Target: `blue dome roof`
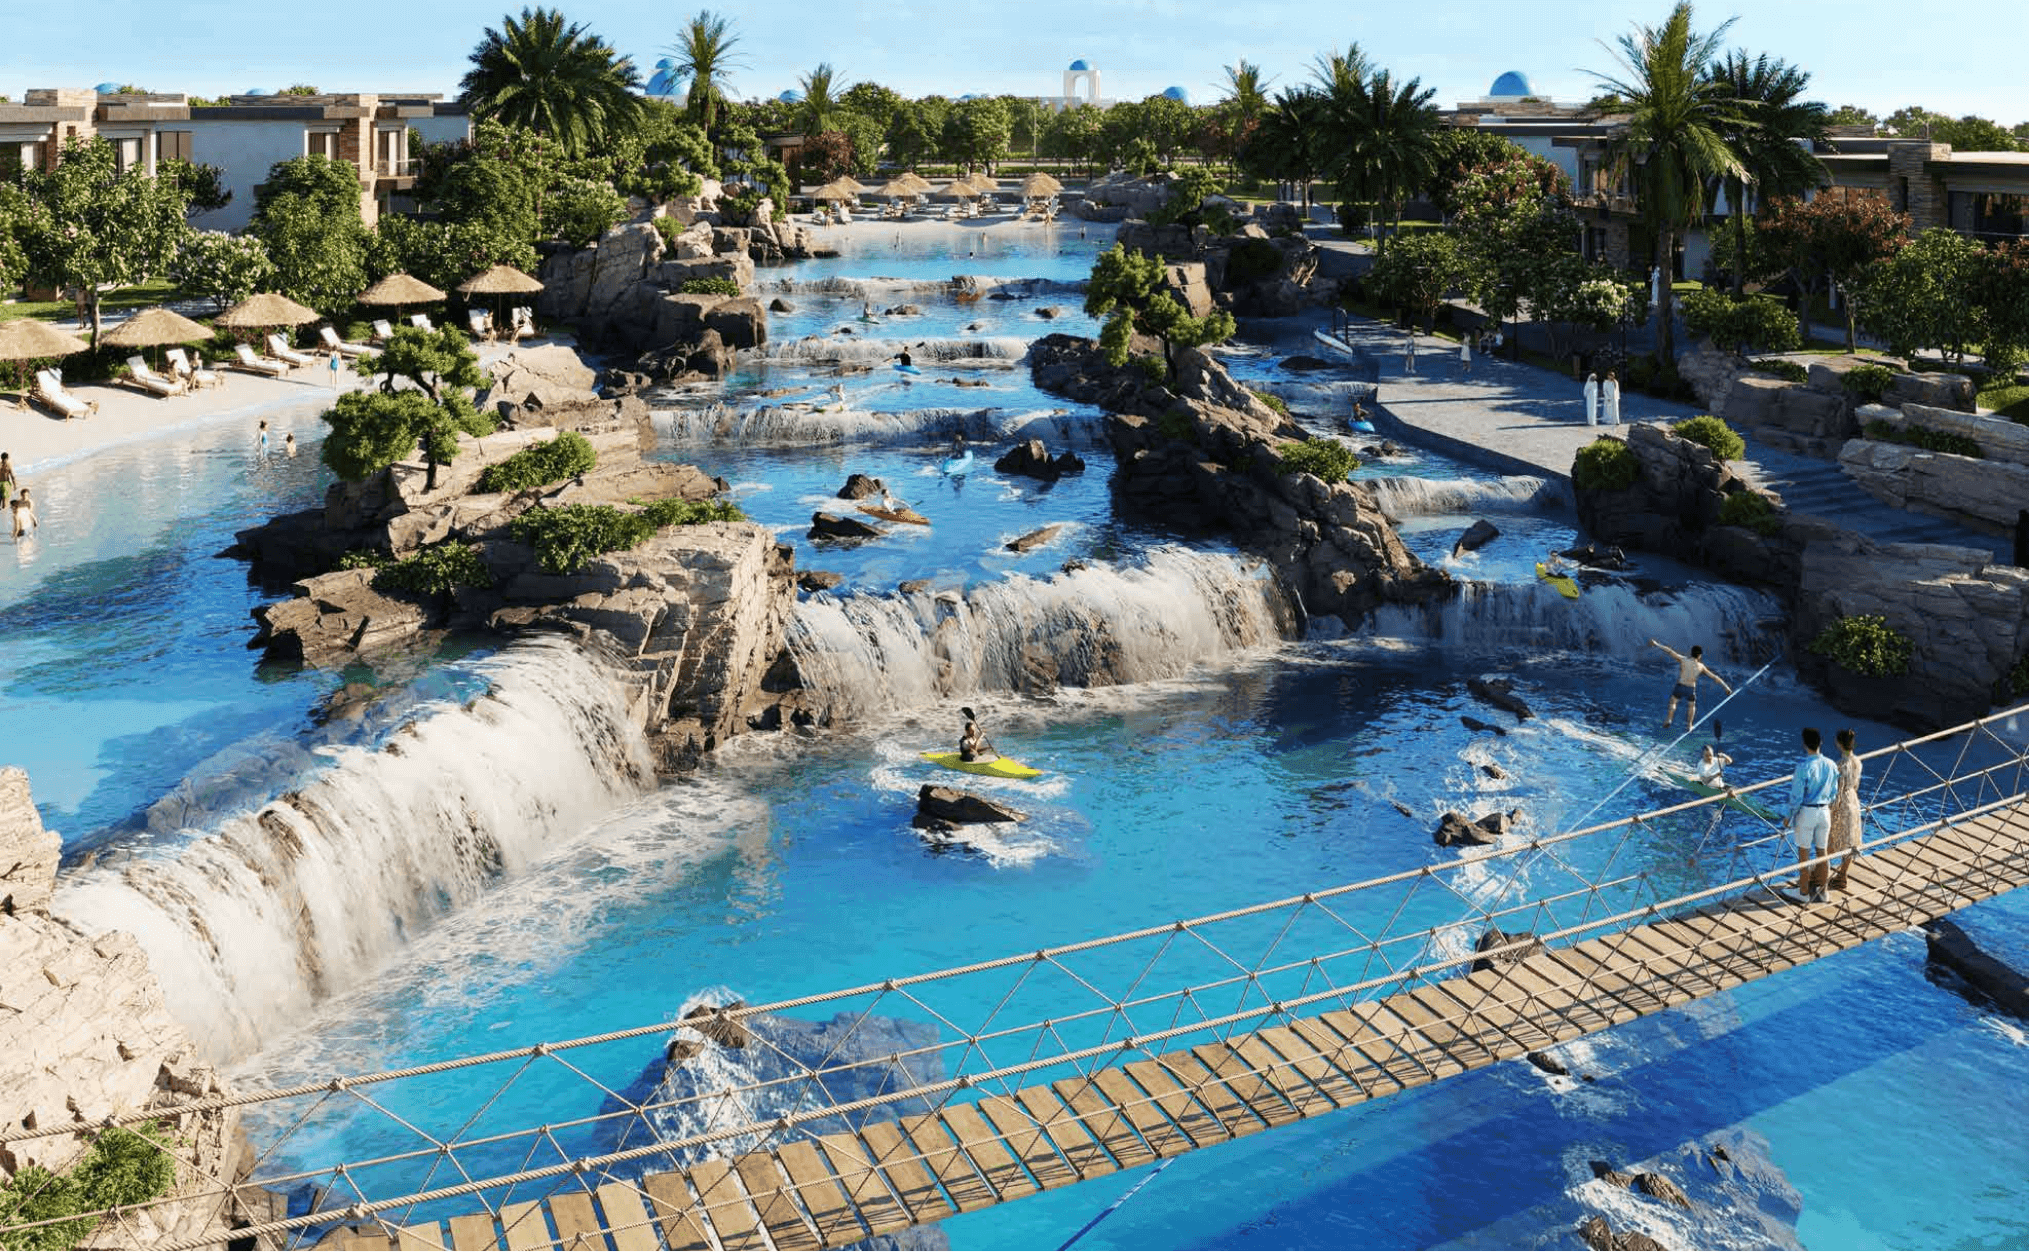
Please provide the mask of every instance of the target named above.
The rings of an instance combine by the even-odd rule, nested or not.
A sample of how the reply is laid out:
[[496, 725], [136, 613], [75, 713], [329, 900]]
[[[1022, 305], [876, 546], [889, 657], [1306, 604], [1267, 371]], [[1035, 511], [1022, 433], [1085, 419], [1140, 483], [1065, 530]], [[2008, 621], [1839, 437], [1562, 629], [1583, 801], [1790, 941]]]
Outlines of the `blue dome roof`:
[[671, 97], [680, 94], [680, 79], [673, 68], [660, 68], [651, 78], [645, 89], [646, 94], [653, 97]]
[[117, 94], [123, 84], [115, 82], [105, 82], [97, 85], [94, 89], [97, 94], [104, 95]]
[[1092, 68], [1086, 59], [1080, 58], [1072, 62], [1067, 69], [1070, 71], [1088, 71]]
[[970, 101], [980, 98], [976, 93], [967, 93], [957, 98], [961, 101]]
[[674, 69], [676, 63], [673, 58], [665, 57], [657, 60], [654, 64], [654, 68], [663, 70]]
[[242, 94], [249, 96], [270, 96], [275, 93], [269, 89], [263, 89], [255, 88], [249, 89]]
[[801, 91], [794, 89], [789, 89], [780, 93], [777, 98], [780, 102], [792, 104], [802, 102], [805, 97]]
[[1527, 76], [1518, 71], [1509, 71], [1500, 75], [1494, 82], [1489, 93], [1490, 98], [1526, 97], [1536, 95]]
[[1189, 94], [1186, 89], [1180, 86], [1173, 85], [1165, 89], [1162, 93], [1164, 97], [1188, 104], [1190, 99]]

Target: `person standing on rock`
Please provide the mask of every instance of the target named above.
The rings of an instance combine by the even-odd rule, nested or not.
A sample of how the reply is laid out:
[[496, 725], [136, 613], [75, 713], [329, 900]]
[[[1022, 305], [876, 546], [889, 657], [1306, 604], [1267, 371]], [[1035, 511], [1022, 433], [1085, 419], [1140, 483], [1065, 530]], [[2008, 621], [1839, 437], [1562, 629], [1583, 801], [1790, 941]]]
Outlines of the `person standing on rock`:
[[1663, 726], [1666, 731], [1672, 723], [1679, 699], [1687, 702], [1687, 730], [1696, 724], [1696, 684], [1701, 677], [1710, 677], [1730, 696], [1734, 691], [1726, 681], [1702, 663], [1702, 645], [1693, 645], [1687, 657], [1651, 638], [1647, 641], [1649, 645], [1664, 652], [1678, 663], [1679, 669], [1677, 681], [1671, 693]]
[[1791, 832], [1796, 847], [1799, 875], [1797, 891], [1809, 904], [1826, 902], [1827, 865], [1808, 865], [1824, 853], [1830, 834], [1830, 809], [1839, 789], [1839, 769], [1819, 753], [1822, 737], [1817, 728], [1807, 727], [1800, 732], [1805, 754], [1793, 776], [1789, 812], [1784, 824]]
[[1615, 371], [1609, 370], [1601, 389], [1604, 421], [1606, 425], [1616, 427], [1621, 424], [1621, 389]]
[[1588, 376], [1582, 388], [1582, 393], [1587, 425], [1598, 426], [1599, 416], [1600, 386], [1596, 373]]
[[1836, 732], [1835, 741], [1841, 752], [1836, 765], [1838, 782], [1830, 813], [1830, 826], [1826, 849], [1827, 854], [1845, 853], [1832, 876], [1829, 887], [1843, 892], [1848, 890], [1848, 872], [1863, 838], [1859, 787], [1862, 774], [1862, 763], [1855, 749], [1856, 737], [1853, 729], [1845, 728]]

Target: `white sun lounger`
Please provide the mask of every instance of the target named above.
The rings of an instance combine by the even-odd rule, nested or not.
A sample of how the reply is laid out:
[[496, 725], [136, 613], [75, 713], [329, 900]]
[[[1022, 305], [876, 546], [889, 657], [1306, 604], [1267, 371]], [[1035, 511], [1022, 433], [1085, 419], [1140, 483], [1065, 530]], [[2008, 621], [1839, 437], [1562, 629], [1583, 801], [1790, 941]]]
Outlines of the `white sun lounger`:
[[284, 362], [258, 356], [249, 344], [238, 344], [236, 348], [236, 367], [254, 373], [277, 378], [285, 377], [290, 372], [290, 366]]
[[312, 356], [292, 350], [283, 337], [278, 332], [267, 336], [266, 340], [270, 356], [292, 367], [313, 365], [315, 362]]
[[335, 328], [327, 325], [319, 328], [319, 340], [328, 349], [348, 358], [355, 358], [373, 353], [374, 349], [366, 345], [341, 341], [338, 336]]
[[130, 373], [124, 381], [143, 390], [160, 397], [182, 395], [186, 390], [182, 383], [155, 373], [140, 354], [128, 358], [126, 363]]
[[474, 338], [489, 342], [495, 339], [496, 335], [490, 311], [479, 309], [468, 309], [468, 326]]
[[99, 409], [97, 400], [86, 401], [67, 391], [58, 377], [50, 369], [36, 372], [36, 395], [45, 405], [66, 419], [88, 416]]
[[182, 348], [172, 348], [167, 351], [166, 358], [172, 376], [194, 388], [204, 388], [220, 385], [223, 381], [222, 376], [208, 369], [194, 368]]
[[435, 328], [426, 314], [416, 313], [409, 318], [410, 324], [416, 328], [424, 331], [434, 333]]
[[393, 329], [385, 319], [372, 321], [373, 335], [375, 342], [384, 342], [392, 337]]
[[511, 319], [510, 342], [516, 342], [525, 337], [533, 337], [537, 335], [532, 309], [527, 306], [518, 306], [512, 310]]

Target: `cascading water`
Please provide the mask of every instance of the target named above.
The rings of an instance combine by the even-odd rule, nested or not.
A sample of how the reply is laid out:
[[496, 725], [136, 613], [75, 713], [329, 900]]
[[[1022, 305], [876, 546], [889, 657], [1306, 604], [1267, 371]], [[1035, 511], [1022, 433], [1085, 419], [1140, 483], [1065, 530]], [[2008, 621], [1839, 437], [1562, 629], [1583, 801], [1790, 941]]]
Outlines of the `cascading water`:
[[354, 983], [427, 927], [653, 783], [653, 767], [619, 689], [599, 663], [569, 644], [537, 641], [518, 645], [476, 666], [491, 690], [468, 703], [429, 708], [381, 745], [329, 748], [332, 766], [263, 806], [201, 829], [152, 840], [64, 879], [56, 909], [88, 930], [123, 929], [137, 934], [178, 1015], [213, 1058], [234, 1058], [302, 1019], [313, 1003]]
[[907, 296], [948, 298], [961, 291], [969, 295], [995, 290], [1017, 297], [1083, 294], [1087, 285], [1084, 279], [1067, 280], [1038, 277], [1028, 278], [1001, 278], [962, 275], [947, 279], [916, 279], [881, 277], [856, 278], [835, 276], [814, 280], [783, 279], [767, 285], [768, 289], [790, 294], [821, 295], [865, 299]]
[[834, 337], [814, 336], [769, 344], [763, 355], [767, 361], [786, 363], [879, 365], [892, 359], [904, 347], [921, 363], [943, 366], [1011, 366], [1026, 357], [1030, 342], [1012, 336], [911, 341], [905, 336], [892, 338], [869, 336]]
[[1503, 584], [1467, 581], [1450, 600], [1423, 606], [1389, 606], [1378, 610], [1365, 636], [1477, 651], [1513, 648], [1604, 654], [1626, 660], [1648, 660], [1658, 656], [1647, 646], [1651, 637], [1681, 648], [1702, 643], [1711, 659], [1757, 665], [1769, 659], [1779, 646], [1775, 632], [1783, 617], [1780, 603], [1768, 594], [1728, 585], [1706, 584], [1646, 591], [1619, 582], [1587, 586], [1577, 600], [1568, 600], [1542, 584]]
[[1090, 567], [1044, 579], [1019, 576], [971, 588], [964, 596], [913, 595], [816, 597], [799, 605], [788, 636], [806, 688], [836, 717], [860, 716], [883, 708], [920, 706], [955, 694], [1047, 688], [1054, 685], [1103, 686], [1168, 678], [1205, 659], [1290, 638], [1297, 630], [1296, 615], [1273, 575], [1258, 563], [1233, 555], [1166, 547], [1152, 550], [1140, 564]]
[[749, 407], [717, 403], [701, 407], [659, 409], [653, 414], [658, 436], [672, 443], [751, 447], [774, 446], [824, 446], [845, 443], [876, 443], [913, 440], [949, 440], [958, 435], [978, 441], [1015, 441], [1041, 439], [1051, 446], [1095, 443], [1105, 415], [1092, 411], [926, 408], [891, 412], [852, 409], [830, 410], [806, 404]]
[[1562, 483], [1534, 476], [1509, 476], [1492, 480], [1457, 479], [1453, 480], [1402, 476], [1367, 479], [1382, 510], [1394, 518], [1421, 516], [1468, 514], [1492, 511], [1527, 511], [1569, 503], [1569, 492]]

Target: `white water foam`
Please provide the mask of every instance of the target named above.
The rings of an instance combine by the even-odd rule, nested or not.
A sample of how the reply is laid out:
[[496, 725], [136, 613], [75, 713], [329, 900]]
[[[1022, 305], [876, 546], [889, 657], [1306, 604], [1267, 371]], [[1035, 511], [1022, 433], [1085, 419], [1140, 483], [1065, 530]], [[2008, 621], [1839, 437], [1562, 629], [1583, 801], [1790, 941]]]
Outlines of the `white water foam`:
[[971, 366], [1011, 367], [1028, 355], [1028, 340], [1010, 336], [939, 339], [912, 342], [906, 334], [892, 338], [861, 335], [843, 336], [809, 336], [794, 340], [770, 342], [762, 355], [771, 362], [821, 364], [879, 365], [892, 360], [905, 347], [921, 365], [948, 368]]
[[332, 767], [254, 811], [238, 813], [206, 829], [179, 831], [65, 878], [56, 910], [89, 930], [123, 929], [137, 934], [176, 1012], [211, 1057], [244, 1055], [273, 1033], [297, 1025], [318, 1002], [354, 984], [437, 922], [653, 784], [652, 765], [620, 691], [602, 667], [570, 644], [535, 640], [478, 663], [492, 689], [474, 701], [427, 706], [379, 749], [351, 745], [332, 750]]
[[1530, 511], [1549, 506], [1564, 506], [1570, 504], [1569, 492], [1563, 483], [1534, 476], [1509, 476], [1492, 480], [1450, 480], [1404, 476], [1363, 479], [1373, 490], [1379, 507], [1392, 518], [1420, 516]]
[[1701, 641], [1711, 657], [1740, 665], [1758, 665], [1771, 656], [1774, 626], [1783, 616], [1779, 602], [1765, 593], [1722, 584], [1702, 584], [1646, 592], [1618, 583], [1586, 587], [1578, 600], [1567, 600], [1547, 585], [1465, 582], [1456, 597], [1433, 605], [1382, 607], [1363, 637], [1477, 651], [1520, 647], [1542, 652], [1587, 652], [1631, 660], [1651, 659], [1650, 639]]
[[1274, 577], [1258, 564], [1233, 555], [1161, 546], [1133, 565], [1094, 566], [1042, 579], [1021, 575], [977, 586], [955, 600], [930, 594], [834, 597], [822, 594], [800, 603], [788, 637], [806, 686], [835, 719], [857, 717], [882, 709], [914, 707], [966, 692], [1133, 683], [1176, 676], [1198, 662], [1292, 637], [1295, 617]]
[[656, 409], [653, 419], [659, 436], [669, 442], [687, 445], [764, 446], [815, 446], [919, 440], [946, 441], [958, 435], [978, 441], [1022, 441], [1039, 438], [1052, 446], [1071, 444], [1090, 446], [1097, 442], [1106, 419], [1094, 411], [925, 408], [892, 412], [855, 409], [829, 410], [802, 404], [750, 407], [716, 404], [693, 408]]
[[835, 276], [814, 280], [784, 279], [764, 286], [768, 289], [792, 294], [825, 295], [864, 299], [910, 296], [951, 298], [961, 289], [969, 294], [1002, 291], [1014, 297], [1038, 298], [1042, 296], [1084, 294], [1087, 281], [1043, 278], [1002, 278], [972, 275], [956, 275], [949, 279], [931, 280], [874, 276], [861, 278]]

